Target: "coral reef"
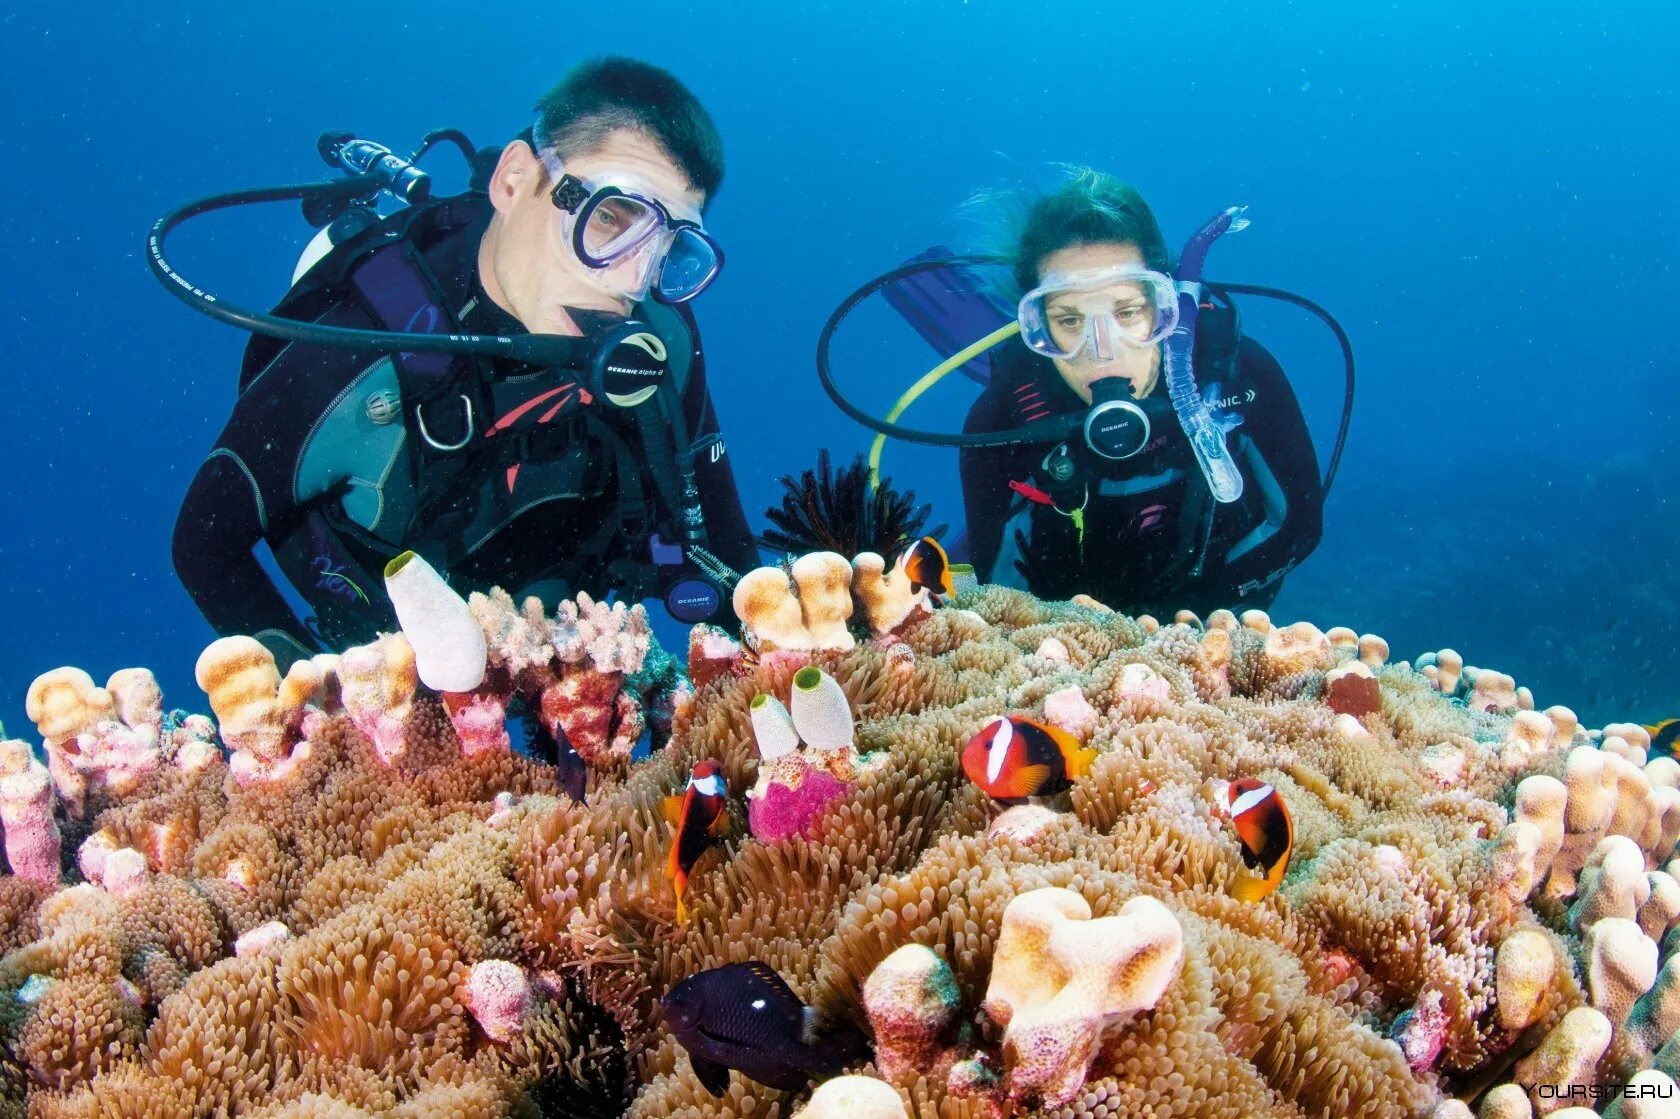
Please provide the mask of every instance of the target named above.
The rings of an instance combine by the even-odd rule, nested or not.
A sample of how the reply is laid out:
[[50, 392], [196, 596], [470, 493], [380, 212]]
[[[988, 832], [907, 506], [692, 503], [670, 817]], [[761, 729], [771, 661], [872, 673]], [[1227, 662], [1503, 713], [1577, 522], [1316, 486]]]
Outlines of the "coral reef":
[[[696, 626], [686, 672], [656, 645], [639, 606], [455, 596], [416, 566], [399, 616], [409, 630], [280, 672], [258, 642], [229, 637], [206, 648], [196, 675], [217, 721], [166, 709], [149, 672], [53, 669], [28, 689], [41, 743], [0, 743], [0, 814], [11, 873], [0, 878], [0, 1116], [508, 1115], [986, 1119], [1010, 1116], [1536, 1116], [1616, 1096], [1606, 1115], [1672, 1114], [1680, 1025], [1680, 768], [1631, 723], [1594, 728], [1446, 649], [1398, 663], [1378, 636], [1223, 611], [1164, 622], [967, 583], [938, 603], [880, 554], [817, 554], [745, 575], [734, 598], [747, 640]], [[777, 1091], [734, 1071], [720, 1096], [707, 1089], [662, 1018], [661, 997], [686, 976], [748, 960], [770, 967], [826, 1027], [866, 1030], [874, 1055], [809, 1091]], [[1067, 729], [1096, 754], [1065, 792], [1004, 810], [962, 774], [962, 747], [1000, 715]], [[1288, 805], [1293, 846], [1278, 890], [1249, 904], [1234, 893], [1251, 872], [1219, 791], [1246, 779], [1266, 784]], [[725, 814], [684, 880], [685, 923], [667, 870], [676, 836], [661, 810], [711, 759]], [[569, 793], [559, 764], [518, 751], [508, 728], [524, 717], [575, 752], [588, 778]]]

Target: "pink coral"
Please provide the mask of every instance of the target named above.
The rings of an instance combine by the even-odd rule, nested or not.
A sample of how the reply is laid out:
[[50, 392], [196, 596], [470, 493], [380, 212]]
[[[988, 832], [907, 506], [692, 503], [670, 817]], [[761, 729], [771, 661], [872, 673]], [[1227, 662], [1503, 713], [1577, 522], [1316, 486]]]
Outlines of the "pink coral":
[[446, 693], [443, 697], [444, 706], [460, 743], [462, 755], [468, 757], [489, 753], [506, 752], [511, 749], [511, 740], [506, 728], [506, 709], [512, 692], [504, 671], [493, 670], [490, 675], [500, 686], [484, 686], [472, 692], [462, 693]]
[[407, 725], [418, 680], [413, 650], [401, 635], [383, 634], [375, 642], [348, 650], [340, 657], [339, 670], [345, 710], [355, 725], [372, 743], [381, 760], [390, 766], [407, 750]]
[[68, 756], [68, 762], [86, 777], [90, 790], [102, 790], [116, 796], [126, 795], [137, 787], [141, 779], [158, 767], [162, 759], [158, 725], [144, 722], [135, 727], [114, 719], [100, 721], [76, 737], [76, 751]]
[[70, 666], [64, 666], [39, 675], [31, 684], [26, 697], [26, 711], [43, 738], [50, 773], [58, 792], [73, 816], [80, 818], [86, 787], [85, 779], [70, 762], [70, 757], [77, 749], [76, 738], [92, 724], [115, 713], [115, 700], [107, 689], [97, 687], [86, 671]]
[[[177, 768], [189, 773], [197, 772], [222, 754], [216, 738], [216, 730], [213, 720], [201, 714], [191, 714], [182, 719], [167, 733], [165, 751]], [[305, 714], [301, 733], [308, 737], [310, 733], [310, 719], [321, 717], [317, 710]]]
[[106, 688], [94, 687], [91, 677], [79, 669], [61, 668], [39, 676], [30, 688], [26, 706], [43, 734], [51, 778], [73, 815], [80, 815], [84, 797], [89, 793], [120, 797], [133, 791], [161, 762], [160, 728], [162, 721], [157, 684], [147, 669], [125, 669], [113, 674]]
[[231, 757], [229, 763], [230, 772], [240, 786], [246, 786], [265, 781], [282, 781], [298, 769], [310, 756], [312, 748], [306, 739], [292, 747], [290, 751], [274, 763], [267, 763], [257, 756], [247, 751], [236, 751]]
[[634, 697], [624, 691], [625, 680], [621, 672], [569, 666], [541, 691], [540, 706], [541, 716], [549, 726], [562, 728], [573, 746], [586, 762], [598, 764], [611, 758], [627, 759], [644, 728], [641, 707]]
[[237, 938], [234, 945], [235, 956], [242, 959], [261, 955], [272, 948], [285, 943], [291, 938], [290, 929], [281, 921], [272, 921], [250, 930]]
[[1124, 708], [1138, 716], [1164, 709], [1171, 702], [1171, 687], [1168, 681], [1153, 669], [1144, 664], [1128, 664], [1123, 669], [1116, 687], [1116, 698]]
[[29, 744], [21, 740], [0, 741], [0, 821], [4, 824], [6, 858], [13, 874], [52, 887], [60, 884], [61, 837], [53, 813], [53, 787], [47, 767], [35, 758]]
[[941, 1075], [961, 1056], [949, 1046], [961, 1007], [961, 991], [952, 970], [936, 952], [922, 945], [906, 945], [898, 949], [872, 971], [864, 986], [863, 1000], [875, 1042], [875, 1062], [883, 1077], [896, 1082], [919, 1075]]
[[704, 624], [694, 626], [690, 631], [687, 663], [689, 675], [694, 687], [702, 688], [716, 680], [732, 675], [741, 664], [744, 650], [741, 645], [720, 628]]
[[1439, 1059], [1451, 1024], [1451, 1016], [1445, 1011], [1442, 993], [1436, 988], [1425, 988], [1413, 1007], [1397, 1017], [1390, 1035], [1400, 1047], [1413, 1071], [1422, 1074], [1433, 1068]]
[[517, 610], [509, 596], [499, 590], [491, 595], [473, 594], [468, 607], [485, 633], [490, 670], [477, 690], [445, 699], [465, 754], [504, 749], [505, 711], [514, 694], [523, 698], [556, 737], [563, 734], [584, 761], [599, 768], [626, 763], [651, 719], [668, 728], [682, 697], [669, 658], [650, 659], [654, 646], [645, 609], [639, 604], [595, 602], [586, 593], [560, 604], [552, 623], [544, 618], [540, 601], [530, 598]]
[[1381, 709], [1380, 686], [1372, 670], [1361, 661], [1354, 660], [1339, 666], [1325, 675], [1325, 702], [1332, 710], [1358, 718], [1375, 713]]
[[1065, 643], [1054, 637], [1045, 639], [1040, 643], [1035, 655], [1044, 659], [1057, 663], [1066, 664], [1070, 663], [1070, 653]]
[[777, 842], [796, 836], [813, 837], [825, 807], [849, 792], [861, 764], [853, 745], [855, 738], [854, 718], [845, 692], [835, 680], [814, 666], [806, 666], [794, 674], [792, 712], [773, 695], [759, 694], [748, 709], [760, 758], [759, 778], [748, 794], [749, 828], [763, 842]]
[[1184, 958], [1183, 932], [1172, 912], [1156, 899], [1142, 895], [1132, 897], [1113, 915], [1093, 920], [1091, 906], [1080, 894], [1050, 886], [1018, 895], [1005, 909], [983, 1009], [1003, 1030], [1010, 1097], [1020, 1100], [1036, 1096], [1055, 1107], [1077, 1098], [1108, 1028], [1117, 1026], [1154, 1007], [1179, 974]]
[[1071, 686], [1052, 693], [1044, 699], [1044, 716], [1047, 721], [1073, 734], [1082, 738], [1096, 725], [1098, 715], [1078, 686]]
[[580, 664], [586, 661], [595, 672], [631, 674], [640, 670], [649, 651], [652, 635], [645, 609], [638, 604], [627, 608], [623, 601], [610, 604], [593, 601], [586, 593], [580, 593], [576, 600], [566, 600], [559, 605], [552, 631], [552, 642], [560, 660], [567, 664]]
[[521, 1033], [531, 1010], [531, 984], [522, 967], [504, 960], [485, 960], [471, 967], [466, 986], [466, 1005], [486, 1035], [493, 1041], [507, 1044]]
[[775, 771], [760, 792], [757, 788], [748, 803], [749, 825], [752, 834], [761, 841], [774, 843], [796, 836], [810, 837], [815, 834], [824, 808], [847, 793], [850, 787], [823, 768], [809, 764], [800, 754], [791, 754], [766, 771]]
[[150, 874], [144, 855], [134, 848], [124, 847], [111, 852], [102, 860], [102, 883], [107, 890], [120, 897], [127, 897], [144, 886], [149, 879]]

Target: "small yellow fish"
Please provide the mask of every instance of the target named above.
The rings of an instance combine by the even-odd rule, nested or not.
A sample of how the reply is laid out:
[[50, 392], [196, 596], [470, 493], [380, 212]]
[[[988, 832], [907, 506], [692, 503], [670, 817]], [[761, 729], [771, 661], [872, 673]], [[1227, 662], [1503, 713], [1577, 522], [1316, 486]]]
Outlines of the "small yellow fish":
[[1644, 727], [1651, 739], [1648, 755], [1652, 757], [1661, 756], [1676, 756], [1676, 746], [1680, 744], [1680, 718], [1671, 718]]

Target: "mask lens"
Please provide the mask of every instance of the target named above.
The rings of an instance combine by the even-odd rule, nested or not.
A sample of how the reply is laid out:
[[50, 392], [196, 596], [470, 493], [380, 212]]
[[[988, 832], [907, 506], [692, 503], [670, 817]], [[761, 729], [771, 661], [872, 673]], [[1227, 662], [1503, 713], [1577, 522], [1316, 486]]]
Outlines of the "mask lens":
[[1140, 284], [1126, 284], [1118, 290], [1110, 311], [1111, 320], [1122, 341], [1141, 346], [1160, 339], [1156, 333], [1161, 317], [1159, 307], [1150, 291]]
[[657, 287], [659, 296], [667, 302], [681, 302], [694, 297], [708, 285], [721, 267], [721, 260], [715, 246], [702, 234], [695, 229], [684, 227], [678, 229], [668, 248], [660, 271]]
[[600, 191], [591, 198], [578, 218], [578, 248], [586, 263], [603, 268], [639, 244], [660, 222], [659, 214], [650, 206], [631, 196]]

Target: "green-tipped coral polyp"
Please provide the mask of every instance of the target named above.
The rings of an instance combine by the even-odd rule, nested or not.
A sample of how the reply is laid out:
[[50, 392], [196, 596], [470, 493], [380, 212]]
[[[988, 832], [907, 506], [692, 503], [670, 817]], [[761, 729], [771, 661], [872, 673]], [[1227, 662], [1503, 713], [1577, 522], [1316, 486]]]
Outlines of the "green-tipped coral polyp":
[[821, 686], [824, 673], [821, 669], [814, 666], [807, 666], [796, 673], [793, 679], [794, 686], [800, 690], [808, 692], [813, 691]]

